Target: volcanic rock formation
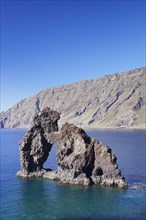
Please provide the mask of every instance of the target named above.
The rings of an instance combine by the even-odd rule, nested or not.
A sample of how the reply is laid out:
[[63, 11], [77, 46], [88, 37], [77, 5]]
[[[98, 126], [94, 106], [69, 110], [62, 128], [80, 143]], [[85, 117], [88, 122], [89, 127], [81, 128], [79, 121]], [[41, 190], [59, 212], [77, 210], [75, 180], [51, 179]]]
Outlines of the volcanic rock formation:
[[[20, 143], [20, 152], [21, 170], [17, 174], [18, 176], [29, 177], [42, 177], [59, 181], [63, 183], [86, 185], [92, 184], [101, 185], [117, 186], [122, 188], [127, 186], [126, 180], [122, 176], [117, 164], [117, 158], [112, 153], [110, 148], [106, 146], [101, 145], [97, 140], [88, 136], [87, 135], [84, 130], [72, 124], [65, 123], [59, 132], [58, 131], [57, 121], [58, 121], [60, 117], [58, 112], [51, 110], [47, 107], [39, 113], [35, 115], [32, 128], [28, 132]], [[54, 143], [56, 144], [57, 151], [56, 156], [58, 168], [56, 171], [46, 170], [43, 167], [44, 162], [45, 162]]]
[[41, 114], [36, 114], [34, 118], [32, 127], [31, 128], [20, 143], [20, 155], [21, 171], [18, 172], [17, 175], [24, 176], [42, 176], [44, 172], [46, 172], [43, 168], [43, 164], [47, 159], [50, 151], [54, 142], [54, 138], [55, 134], [58, 130], [58, 128], [57, 121], [58, 121], [60, 117], [58, 112], [50, 110], [48, 107], [42, 110]]

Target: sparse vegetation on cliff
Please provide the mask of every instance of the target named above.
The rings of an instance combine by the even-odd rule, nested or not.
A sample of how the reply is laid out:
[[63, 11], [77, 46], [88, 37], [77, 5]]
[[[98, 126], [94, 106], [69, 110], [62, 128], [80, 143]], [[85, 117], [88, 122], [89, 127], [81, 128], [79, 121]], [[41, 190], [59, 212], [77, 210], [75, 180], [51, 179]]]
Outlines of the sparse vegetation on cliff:
[[119, 128], [123, 127], [130, 128], [145, 128], [145, 115], [146, 95], [145, 91], [146, 79], [146, 68], [140, 68], [129, 72], [110, 75], [107, 75], [101, 78], [77, 82], [74, 83], [47, 89], [40, 92], [36, 95], [21, 101], [5, 112], [2, 112], [0, 118], [0, 124], [2, 128], [28, 128], [31, 124], [33, 115], [42, 109], [46, 106], [61, 113], [60, 125], [67, 121], [81, 127], [96, 128], [100, 128], [104, 127], [108, 128]]

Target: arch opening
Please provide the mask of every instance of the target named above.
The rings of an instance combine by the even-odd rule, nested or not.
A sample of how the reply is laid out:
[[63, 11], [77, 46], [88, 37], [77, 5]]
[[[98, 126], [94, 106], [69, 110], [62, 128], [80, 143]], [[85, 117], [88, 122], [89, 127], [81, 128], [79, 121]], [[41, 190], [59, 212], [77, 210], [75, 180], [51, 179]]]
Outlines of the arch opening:
[[56, 155], [56, 146], [57, 145], [53, 144], [50, 152], [49, 153], [48, 157], [44, 164], [43, 163], [43, 168], [48, 170], [52, 169], [50, 170], [57, 170], [57, 166]]

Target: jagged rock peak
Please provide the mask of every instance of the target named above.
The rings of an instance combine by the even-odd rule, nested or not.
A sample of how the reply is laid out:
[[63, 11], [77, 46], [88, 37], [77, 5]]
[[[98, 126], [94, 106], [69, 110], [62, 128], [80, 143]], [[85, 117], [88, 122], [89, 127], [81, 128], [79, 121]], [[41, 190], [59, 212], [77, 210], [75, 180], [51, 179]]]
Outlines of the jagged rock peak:
[[58, 126], [57, 122], [60, 118], [60, 114], [56, 111], [51, 111], [49, 107], [45, 107], [42, 111], [37, 114], [37, 112], [35, 115], [33, 119], [33, 126], [36, 127], [40, 127], [45, 130], [45, 132], [51, 133], [49, 132], [53, 131], [58, 131]]
[[[125, 180], [122, 176], [117, 164], [117, 158], [112, 153], [110, 148], [106, 146], [101, 145], [97, 140], [88, 136], [84, 130], [72, 124], [66, 123], [63, 125], [60, 131], [58, 131], [58, 125], [57, 123], [60, 117], [59, 113], [55, 111], [50, 110], [50, 108], [44, 108], [40, 113], [36, 114], [33, 121], [33, 125], [24, 138], [20, 143], [20, 154], [21, 170], [17, 174], [18, 176], [29, 177], [42, 177], [59, 181], [63, 183], [86, 185], [92, 184], [99, 185], [106, 185], [111, 186], [126, 187], [127, 185]], [[58, 168], [56, 171], [45, 170], [43, 167], [44, 162], [45, 162], [54, 143], [55, 143], [57, 150], [56, 157]]]

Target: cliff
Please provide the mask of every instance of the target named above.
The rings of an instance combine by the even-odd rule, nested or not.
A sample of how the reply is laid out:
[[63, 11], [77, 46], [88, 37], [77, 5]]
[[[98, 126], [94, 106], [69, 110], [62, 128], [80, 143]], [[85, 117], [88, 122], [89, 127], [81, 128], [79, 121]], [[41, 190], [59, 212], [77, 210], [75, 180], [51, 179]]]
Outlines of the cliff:
[[117, 128], [123, 127], [128, 128], [145, 128], [146, 120], [145, 116], [146, 104], [146, 94], [145, 90], [146, 80], [146, 68], [140, 68], [128, 72], [104, 76], [104, 77], [91, 80], [82, 81], [70, 84], [47, 89], [40, 92], [36, 95], [21, 101], [6, 111], [0, 114], [0, 124], [1, 128], [28, 128], [31, 124], [34, 113], [37, 113], [46, 106], [49, 106], [50, 108], [59, 112], [61, 116], [59, 124], [61, 125], [67, 121], [81, 127], [96, 128], [108, 127]]

